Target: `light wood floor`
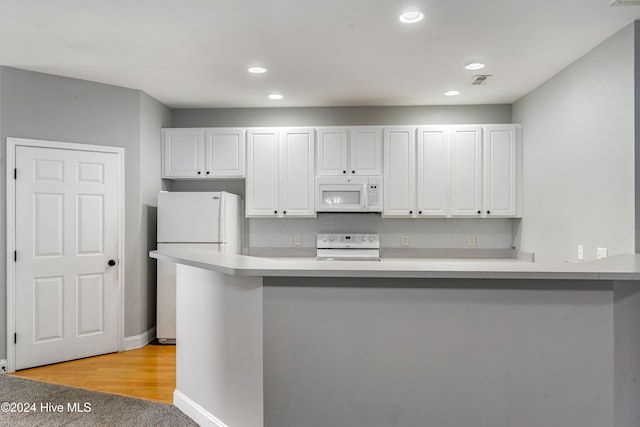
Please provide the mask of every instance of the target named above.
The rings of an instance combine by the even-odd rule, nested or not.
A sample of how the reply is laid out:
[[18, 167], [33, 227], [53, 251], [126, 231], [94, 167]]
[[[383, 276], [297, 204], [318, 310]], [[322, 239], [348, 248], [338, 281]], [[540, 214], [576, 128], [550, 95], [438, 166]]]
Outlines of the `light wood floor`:
[[109, 393], [139, 398], [171, 404], [173, 400], [172, 395], [176, 385], [175, 366], [175, 345], [148, 345], [144, 348], [122, 352], [18, 371], [12, 376]]

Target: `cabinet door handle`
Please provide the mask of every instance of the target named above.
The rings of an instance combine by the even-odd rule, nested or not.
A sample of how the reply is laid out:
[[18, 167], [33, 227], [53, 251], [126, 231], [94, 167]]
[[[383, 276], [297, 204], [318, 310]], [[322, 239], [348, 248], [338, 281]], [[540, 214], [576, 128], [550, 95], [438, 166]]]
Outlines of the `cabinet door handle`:
[[279, 212], [276, 210], [274, 210], [274, 213], [276, 214]]
[[282, 211], [284, 212], [282, 213], [286, 215], [286, 211]]
[[479, 210], [476, 212], [479, 214], [481, 214], [481, 211]]
[[200, 175], [201, 173], [201, 171], [197, 171], [197, 174]]
[[485, 213], [490, 214], [490, 211], [489, 210]]
[[346, 174], [346, 170], [343, 170], [343, 174]]
[[418, 214], [422, 214], [422, 211], [418, 211]]
[[352, 174], [355, 174], [355, 170], [352, 170]]
[[208, 171], [207, 170], [206, 175], [209, 175], [210, 173], [210, 171]]
[[409, 211], [410, 214], [413, 214], [413, 211]]

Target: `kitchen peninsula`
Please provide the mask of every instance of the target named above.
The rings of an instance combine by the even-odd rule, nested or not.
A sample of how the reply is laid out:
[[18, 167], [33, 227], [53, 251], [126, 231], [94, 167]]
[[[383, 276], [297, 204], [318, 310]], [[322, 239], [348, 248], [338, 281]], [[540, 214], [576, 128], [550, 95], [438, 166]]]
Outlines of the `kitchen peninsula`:
[[177, 384], [173, 399], [176, 406], [202, 425], [256, 427], [375, 426], [502, 427], [552, 426], [572, 427], [637, 426], [640, 414], [640, 255], [627, 254], [579, 264], [542, 264], [504, 260], [461, 261], [424, 259], [344, 262], [261, 258], [184, 249], [151, 252], [151, 257], [177, 263]]

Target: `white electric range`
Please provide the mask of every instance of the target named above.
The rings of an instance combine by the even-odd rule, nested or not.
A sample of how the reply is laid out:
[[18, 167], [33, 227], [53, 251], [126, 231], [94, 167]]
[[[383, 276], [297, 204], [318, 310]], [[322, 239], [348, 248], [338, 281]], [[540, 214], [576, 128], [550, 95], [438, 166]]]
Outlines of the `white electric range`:
[[355, 260], [380, 261], [379, 238], [379, 234], [317, 234], [317, 261], [340, 260]]

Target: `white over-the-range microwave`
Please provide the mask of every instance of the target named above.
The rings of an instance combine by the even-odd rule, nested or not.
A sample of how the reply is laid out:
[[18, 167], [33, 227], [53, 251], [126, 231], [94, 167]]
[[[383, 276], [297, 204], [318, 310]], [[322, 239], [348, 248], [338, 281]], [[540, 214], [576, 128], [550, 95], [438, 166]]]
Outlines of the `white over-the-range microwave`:
[[381, 212], [382, 208], [382, 181], [380, 176], [318, 176], [316, 179], [316, 193], [317, 197], [316, 212]]

